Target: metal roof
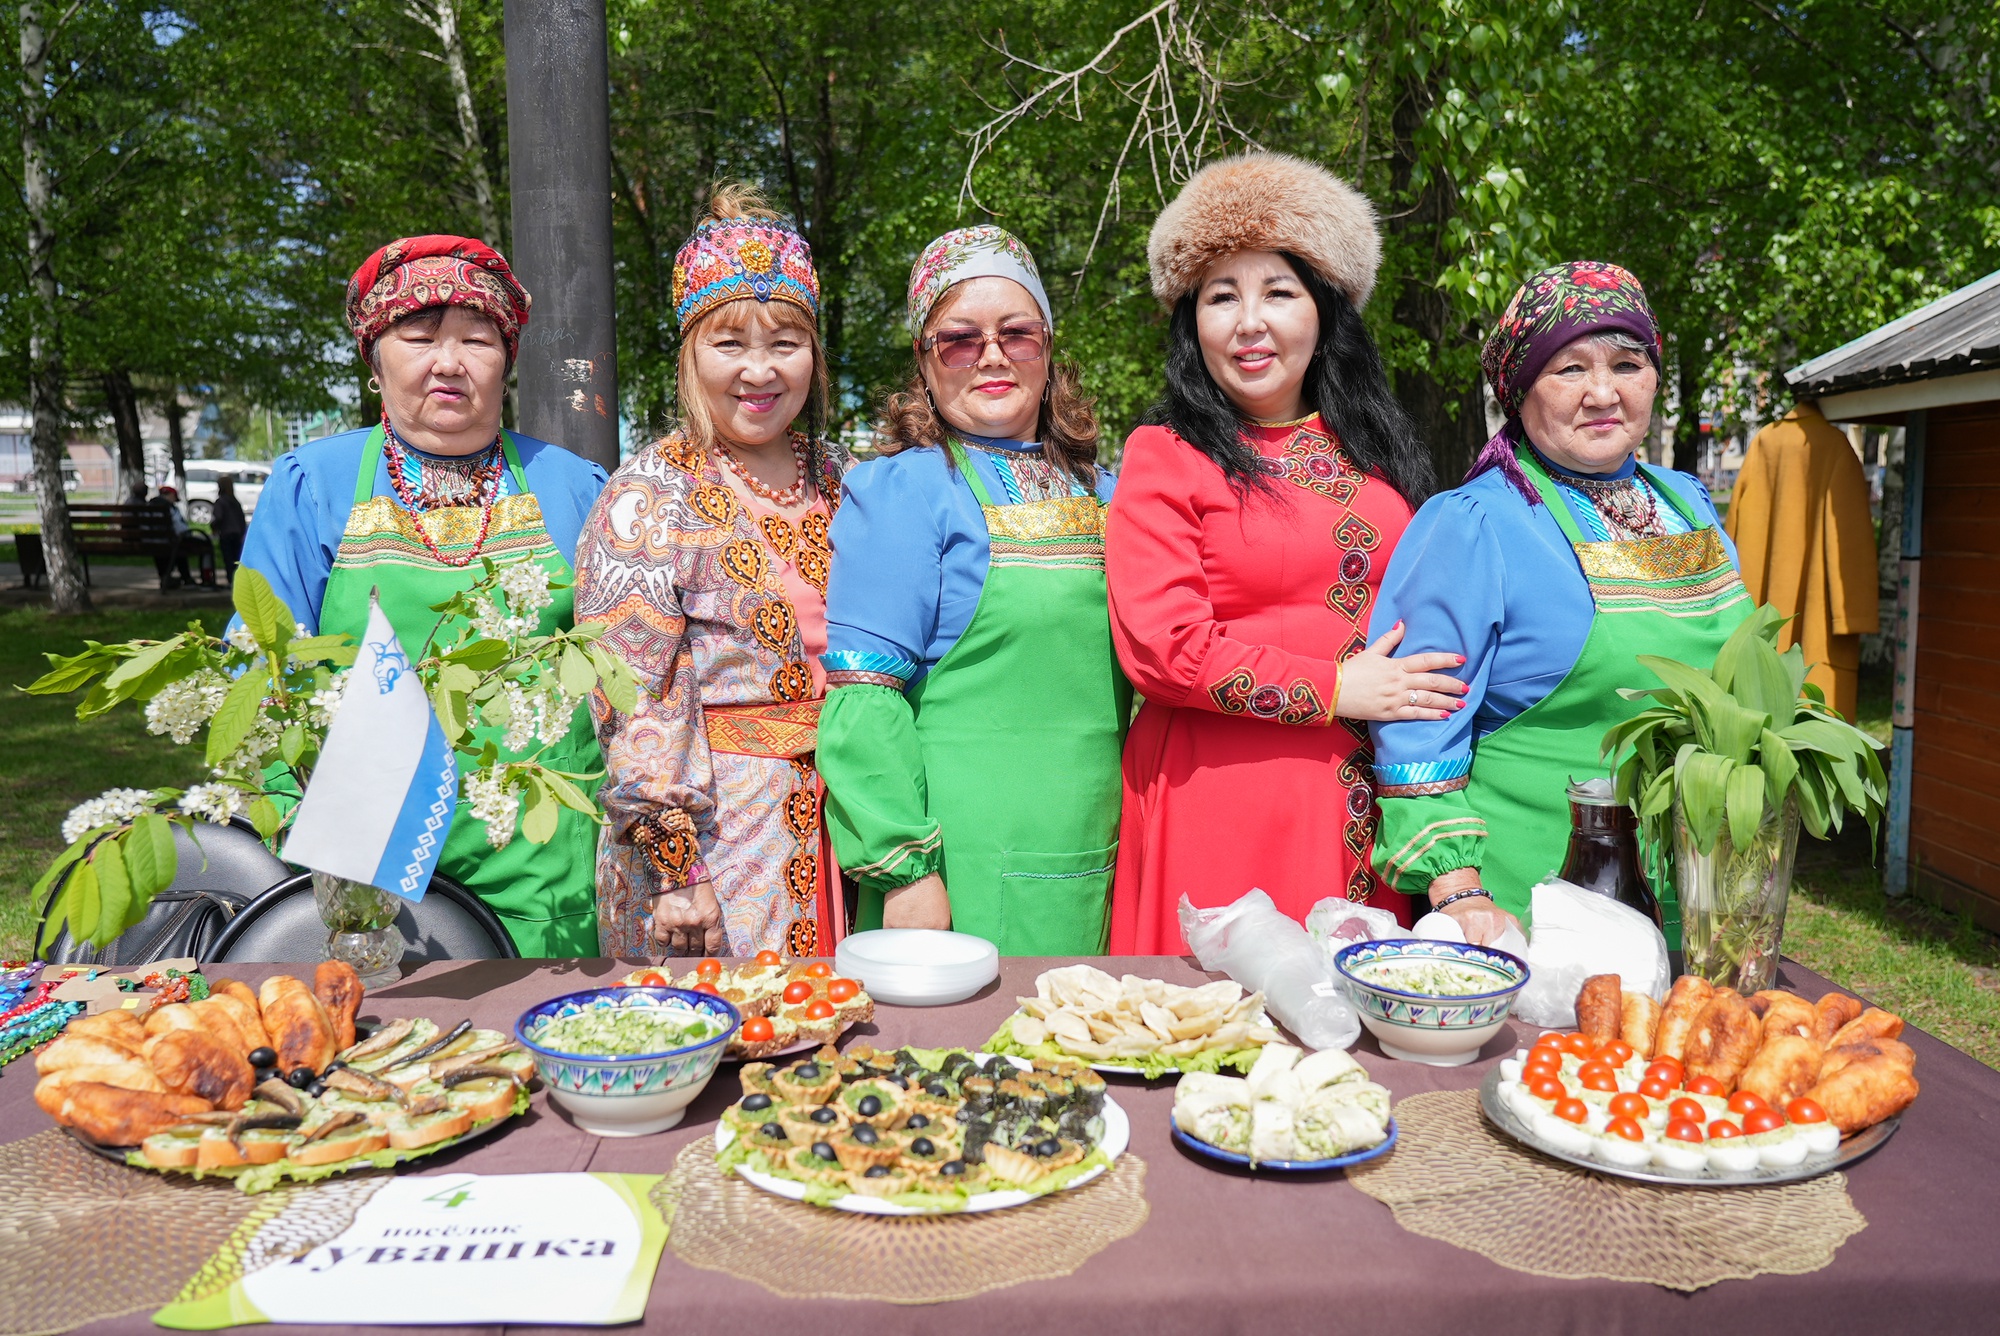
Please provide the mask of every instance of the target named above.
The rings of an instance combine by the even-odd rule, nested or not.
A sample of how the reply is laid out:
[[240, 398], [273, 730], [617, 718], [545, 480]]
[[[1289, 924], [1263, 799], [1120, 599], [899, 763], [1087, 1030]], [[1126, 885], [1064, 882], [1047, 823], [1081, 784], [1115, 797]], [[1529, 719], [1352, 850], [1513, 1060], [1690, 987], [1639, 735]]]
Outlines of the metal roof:
[[1786, 381], [1796, 396], [1812, 398], [1869, 387], [1902, 384], [2000, 367], [2000, 270], [1787, 372]]

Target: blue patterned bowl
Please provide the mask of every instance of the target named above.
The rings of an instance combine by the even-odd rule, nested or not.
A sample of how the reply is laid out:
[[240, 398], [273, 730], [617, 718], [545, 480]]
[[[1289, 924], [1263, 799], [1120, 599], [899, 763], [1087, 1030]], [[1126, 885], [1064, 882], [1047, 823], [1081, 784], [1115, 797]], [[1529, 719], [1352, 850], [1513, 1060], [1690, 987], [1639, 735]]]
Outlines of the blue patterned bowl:
[[[1440, 1066], [1458, 1066], [1472, 1061], [1505, 1021], [1530, 972], [1526, 963], [1510, 953], [1463, 943], [1410, 939], [1358, 942], [1339, 951], [1333, 961], [1364, 1024], [1390, 1057]], [[1463, 966], [1492, 977], [1492, 990], [1469, 995], [1440, 995], [1398, 988], [1394, 976], [1437, 961]]]
[[[583, 1130], [602, 1137], [647, 1135], [675, 1126], [712, 1077], [730, 1037], [743, 1021], [737, 1007], [719, 996], [670, 987], [614, 987], [585, 990], [553, 998], [525, 1011], [515, 1025], [515, 1036], [533, 1056], [538, 1073], [552, 1096]], [[714, 1020], [717, 1032], [706, 1040], [667, 1052], [600, 1057], [562, 1053], [537, 1044], [536, 1037], [550, 1022], [594, 1009], [688, 1010]]]

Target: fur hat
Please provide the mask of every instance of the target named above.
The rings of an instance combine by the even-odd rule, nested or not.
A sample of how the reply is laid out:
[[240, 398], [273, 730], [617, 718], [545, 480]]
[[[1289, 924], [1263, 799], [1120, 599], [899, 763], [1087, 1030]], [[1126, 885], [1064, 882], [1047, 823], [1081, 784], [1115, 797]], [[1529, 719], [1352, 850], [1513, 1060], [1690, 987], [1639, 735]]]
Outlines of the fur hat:
[[1359, 191], [1316, 164], [1287, 154], [1252, 152], [1214, 162], [1195, 174], [1155, 221], [1147, 249], [1154, 295], [1169, 308], [1197, 287], [1205, 270], [1216, 260], [1244, 250], [1286, 251], [1304, 260], [1360, 310], [1371, 294], [1382, 255], [1374, 206]]

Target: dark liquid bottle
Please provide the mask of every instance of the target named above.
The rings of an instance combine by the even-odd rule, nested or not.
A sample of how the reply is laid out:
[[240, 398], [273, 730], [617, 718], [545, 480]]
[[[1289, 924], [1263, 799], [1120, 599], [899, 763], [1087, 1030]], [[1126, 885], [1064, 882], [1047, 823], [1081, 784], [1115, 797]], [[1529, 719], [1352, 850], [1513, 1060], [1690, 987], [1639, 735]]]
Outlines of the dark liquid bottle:
[[1561, 877], [1577, 886], [1609, 896], [1645, 915], [1664, 930], [1662, 910], [1643, 873], [1637, 841], [1637, 818], [1628, 806], [1615, 800], [1610, 780], [1595, 779], [1579, 783], [1572, 781], [1567, 788], [1572, 827]]

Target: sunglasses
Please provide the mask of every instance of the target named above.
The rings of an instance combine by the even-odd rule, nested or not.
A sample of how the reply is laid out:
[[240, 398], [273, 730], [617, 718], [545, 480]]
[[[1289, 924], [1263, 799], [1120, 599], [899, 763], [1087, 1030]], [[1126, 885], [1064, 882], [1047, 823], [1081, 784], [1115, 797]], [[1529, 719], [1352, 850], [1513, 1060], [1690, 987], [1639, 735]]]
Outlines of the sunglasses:
[[941, 331], [925, 339], [921, 345], [925, 351], [934, 352], [941, 364], [949, 368], [964, 368], [974, 366], [981, 360], [988, 345], [997, 343], [1003, 358], [1012, 363], [1038, 361], [1045, 355], [1048, 332], [1044, 324], [1008, 325], [995, 333], [971, 329]]

